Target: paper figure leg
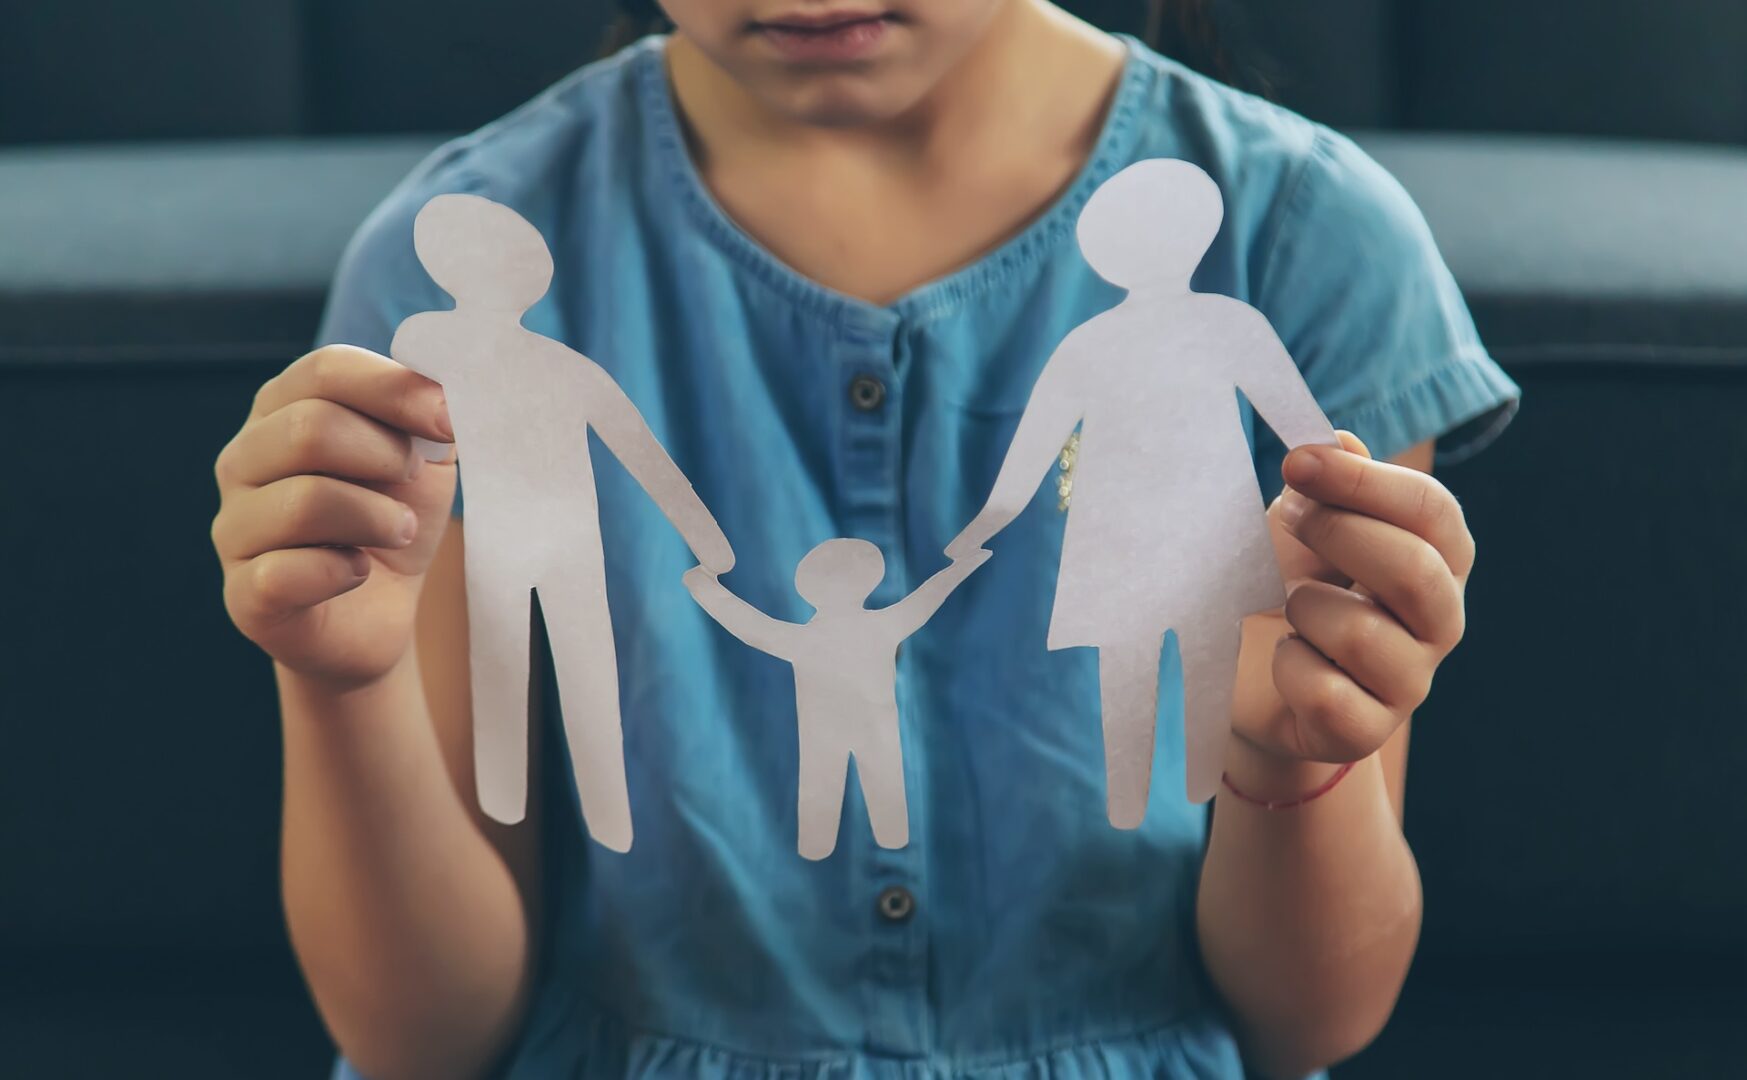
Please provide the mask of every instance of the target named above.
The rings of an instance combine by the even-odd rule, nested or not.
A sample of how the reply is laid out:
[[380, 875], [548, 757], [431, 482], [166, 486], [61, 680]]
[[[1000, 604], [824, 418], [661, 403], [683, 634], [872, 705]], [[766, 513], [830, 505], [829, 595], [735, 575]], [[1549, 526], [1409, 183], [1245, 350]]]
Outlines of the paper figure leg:
[[613, 630], [604, 587], [604, 572], [591, 575], [585, 569], [539, 590], [554, 666], [561, 714], [582, 812], [591, 837], [607, 849], [623, 853], [631, 848], [633, 833], [625, 767]]
[[835, 847], [841, 821], [849, 757], [847, 748], [841, 740], [811, 729], [804, 715], [801, 721], [799, 744], [798, 823], [798, 847], [800, 855], [810, 860], [820, 860], [830, 855]]
[[855, 751], [856, 770], [869, 814], [873, 834], [880, 847], [891, 849], [906, 847], [909, 839], [905, 781], [898, 723], [895, 712], [864, 734]]
[[1217, 793], [1223, 771], [1231, 724], [1231, 714], [1242, 634], [1241, 621], [1234, 619], [1227, 622], [1214, 621], [1200, 627], [1178, 632], [1184, 691], [1184, 748], [1187, 796], [1192, 803], [1204, 803]]
[[525, 817], [527, 799], [531, 596], [527, 584], [497, 572], [482, 560], [469, 560], [466, 566], [475, 785], [480, 807], [489, 818], [509, 825]]
[[1099, 649], [1100, 690], [1107, 773], [1107, 812], [1112, 825], [1120, 829], [1138, 828], [1147, 808], [1154, 753], [1160, 659], [1163, 636]]

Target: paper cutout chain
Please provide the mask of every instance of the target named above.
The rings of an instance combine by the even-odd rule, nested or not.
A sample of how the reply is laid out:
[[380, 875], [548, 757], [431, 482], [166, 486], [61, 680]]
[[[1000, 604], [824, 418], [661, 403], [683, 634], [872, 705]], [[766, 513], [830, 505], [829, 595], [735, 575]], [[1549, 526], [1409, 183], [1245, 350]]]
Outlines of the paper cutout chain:
[[864, 540], [834, 539], [817, 546], [796, 569], [796, 588], [816, 614], [801, 625], [773, 619], [733, 595], [717, 579], [735, 560], [718, 524], [611, 375], [584, 355], [523, 328], [520, 319], [549, 289], [554, 264], [539, 231], [512, 210], [474, 195], [439, 195], [419, 212], [413, 237], [420, 261], [457, 307], [408, 317], [391, 345], [393, 359], [443, 384], [468, 474], [466, 566], [478, 800], [489, 817], [513, 823], [526, 813], [530, 596], [540, 597], [582, 811], [592, 837], [617, 852], [633, 843], [605, 566], [588, 441], [575, 430], [580, 416], [669, 518], [701, 563], [684, 577], [697, 603], [737, 639], [794, 665], [801, 760], [797, 799], [801, 855], [821, 859], [835, 848], [849, 757], [854, 754], [877, 842], [892, 848], [908, 843], [895, 681], [895, 652], [991, 554], [983, 546], [1017, 517], [1059, 460], [1069, 475], [1057, 490], [1068, 516], [1047, 647], [1098, 647], [1109, 819], [1120, 829], [1139, 826], [1149, 797], [1161, 652], [1167, 631], [1176, 631], [1184, 679], [1187, 796], [1200, 803], [1215, 794], [1227, 739], [1242, 617], [1282, 605], [1285, 597], [1236, 403], [1239, 389], [1286, 446], [1339, 443], [1294, 363], [1261, 313], [1230, 297], [1192, 292], [1189, 280], [1218, 233], [1224, 205], [1213, 179], [1191, 163], [1158, 158], [1126, 167], [1094, 192], [1078, 220], [1078, 240], [1090, 267], [1129, 295], [1067, 335], [1038, 377], [985, 507], [945, 549], [952, 563], [899, 603], [874, 611], [863, 605], [885, 574], [880, 550]]

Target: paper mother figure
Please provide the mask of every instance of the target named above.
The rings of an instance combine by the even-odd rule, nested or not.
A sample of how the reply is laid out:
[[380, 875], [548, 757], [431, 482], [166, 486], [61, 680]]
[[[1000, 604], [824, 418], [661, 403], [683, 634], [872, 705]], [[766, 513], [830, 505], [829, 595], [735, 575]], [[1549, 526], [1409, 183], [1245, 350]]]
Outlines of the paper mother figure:
[[1224, 213], [1221, 193], [1207, 173], [1187, 162], [1158, 159], [1133, 164], [1104, 183], [1089, 199], [1076, 229], [1083, 255], [1098, 275], [1129, 292], [1120, 304], [1070, 332], [1039, 375], [985, 507], [947, 550], [960, 559], [987, 542], [1025, 508], [1078, 424], [1081, 433], [1047, 646], [1098, 648], [1109, 820], [1118, 828], [1135, 828], [1144, 818], [1151, 780], [1160, 664], [1165, 633], [1175, 629], [1183, 674], [1187, 794], [1196, 803], [1212, 797], [1222, 774], [1243, 616], [1283, 605], [1284, 591], [1247, 442], [1242, 433], [1236, 391], [1240, 391], [1286, 446], [1339, 443], [1284, 346], [1261, 313], [1233, 298], [1191, 291], [1191, 278], [1218, 233]]
[[714, 519], [613, 377], [589, 358], [521, 326], [521, 317], [548, 291], [553, 263], [540, 233], [512, 210], [474, 195], [442, 195], [428, 202], [415, 219], [414, 247], [428, 274], [457, 302], [454, 310], [418, 313], [402, 322], [391, 346], [392, 358], [443, 385], [467, 490], [465, 564], [477, 792], [483, 812], [502, 822], [517, 822], [526, 813], [531, 601], [537, 593], [551, 647], [560, 707], [584, 817], [591, 835], [609, 850], [629, 850], [632, 826], [623, 755], [617, 676], [596, 493], [587, 432], [591, 428], [685, 538], [699, 561], [719, 574], [732, 568], [734, 553]]
[[803, 557], [794, 575], [798, 592], [816, 611], [804, 625], [772, 618], [728, 591], [705, 566], [692, 569], [683, 579], [699, 604], [732, 635], [754, 648], [789, 661], [794, 669], [799, 737], [798, 846], [801, 856], [818, 861], [833, 852], [841, 820], [849, 759], [853, 756], [876, 841], [885, 848], [901, 848], [908, 843], [908, 822], [895, 685], [898, 644], [921, 628], [964, 579], [988, 558], [988, 552], [975, 552], [933, 575], [905, 599], [883, 609], [869, 610], [863, 604], [885, 575], [884, 559], [877, 546], [864, 540], [836, 539], [823, 542]]

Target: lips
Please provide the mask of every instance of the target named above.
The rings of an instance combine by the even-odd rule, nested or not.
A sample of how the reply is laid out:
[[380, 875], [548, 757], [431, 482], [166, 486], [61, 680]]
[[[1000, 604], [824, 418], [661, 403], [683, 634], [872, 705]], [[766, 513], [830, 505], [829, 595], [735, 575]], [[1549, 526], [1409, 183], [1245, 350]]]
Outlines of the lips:
[[874, 53], [885, 38], [894, 19], [885, 12], [841, 12], [793, 13], [753, 24], [752, 30], [779, 53], [791, 60], [815, 63], [835, 63], [866, 59]]

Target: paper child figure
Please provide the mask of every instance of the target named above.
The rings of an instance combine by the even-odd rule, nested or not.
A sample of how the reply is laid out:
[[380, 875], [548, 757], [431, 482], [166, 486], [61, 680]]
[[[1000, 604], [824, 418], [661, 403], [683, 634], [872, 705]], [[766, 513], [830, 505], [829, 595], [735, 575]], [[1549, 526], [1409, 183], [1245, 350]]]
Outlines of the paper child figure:
[[958, 585], [989, 556], [978, 551], [933, 575], [903, 601], [875, 611], [862, 606], [886, 574], [883, 557], [876, 546], [863, 540], [835, 539], [822, 542], [802, 559], [795, 573], [796, 590], [817, 612], [806, 624], [796, 624], [772, 618], [728, 591], [706, 567], [692, 568], [683, 579], [700, 606], [729, 632], [747, 645], [790, 662], [794, 667], [799, 734], [798, 853], [810, 860], [822, 860], [834, 850], [841, 820], [849, 759], [853, 755], [876, 842], [889, 849], [908, 844], [908, 821], [896, 696], [896, 656], [899, 644], [922, 627]]
[[467, 484], [465, 557], [477, 792], [483, 812], [504, 823], [525, 815], [529, 708], [531, 596], [537, 592], [551, 648], [564, 724], [583, 814], [592, 837], [610, 850], [629, 850], [633, 834], [623, 757], [613, 628], [610, 622], [596, 490], [587, 435], [591, 428], [681, 533], [701, 563], [720, 573], [732, 568], [733, 552], [716, 522], [613, 377], [587, 357], [522, 327], [520, 319], [549, 289], [553, 260], [539, 232], [512, 210], [477, 196], [444, 194], [428, 202], [415, 219], [414, 248], [430, 276], [457, 302], [454, 310], [418, 313], [403, 321], [390, 348], [394, 359], [443, 385]]
[[1043, 368], [984, 508], [947, 550], [962, 559], [986, 543], [1026, 507], [1077, 425], [1081, 432], [1047, 646], [1098, 648], [1109, 818], [1117, 828], [1135, 828], [1144, 818], [1151, 778], [1160, 663], [1165, 632], [1176, 630], [1184, 684], [1186, 792], [1197, 803], [1216, 793], [1228, 738], [1242, 617], [1284, 604], [1284, 591], [1237, 402], [1238, 389], [1286, 446], [1339, 443], [1294, 363], [1262, 314], [1236, 299], [1190, 291], [1191, 277], [1216, 237], [1224, 214], [1221, 194], [1207, 173], [1187, 162], [1158, 159], [1134, 163], [1094, 192], [1077, 223], [1083, 256], [1101, 277], [1129, 291], [1122, 303], [1072, 331]]

